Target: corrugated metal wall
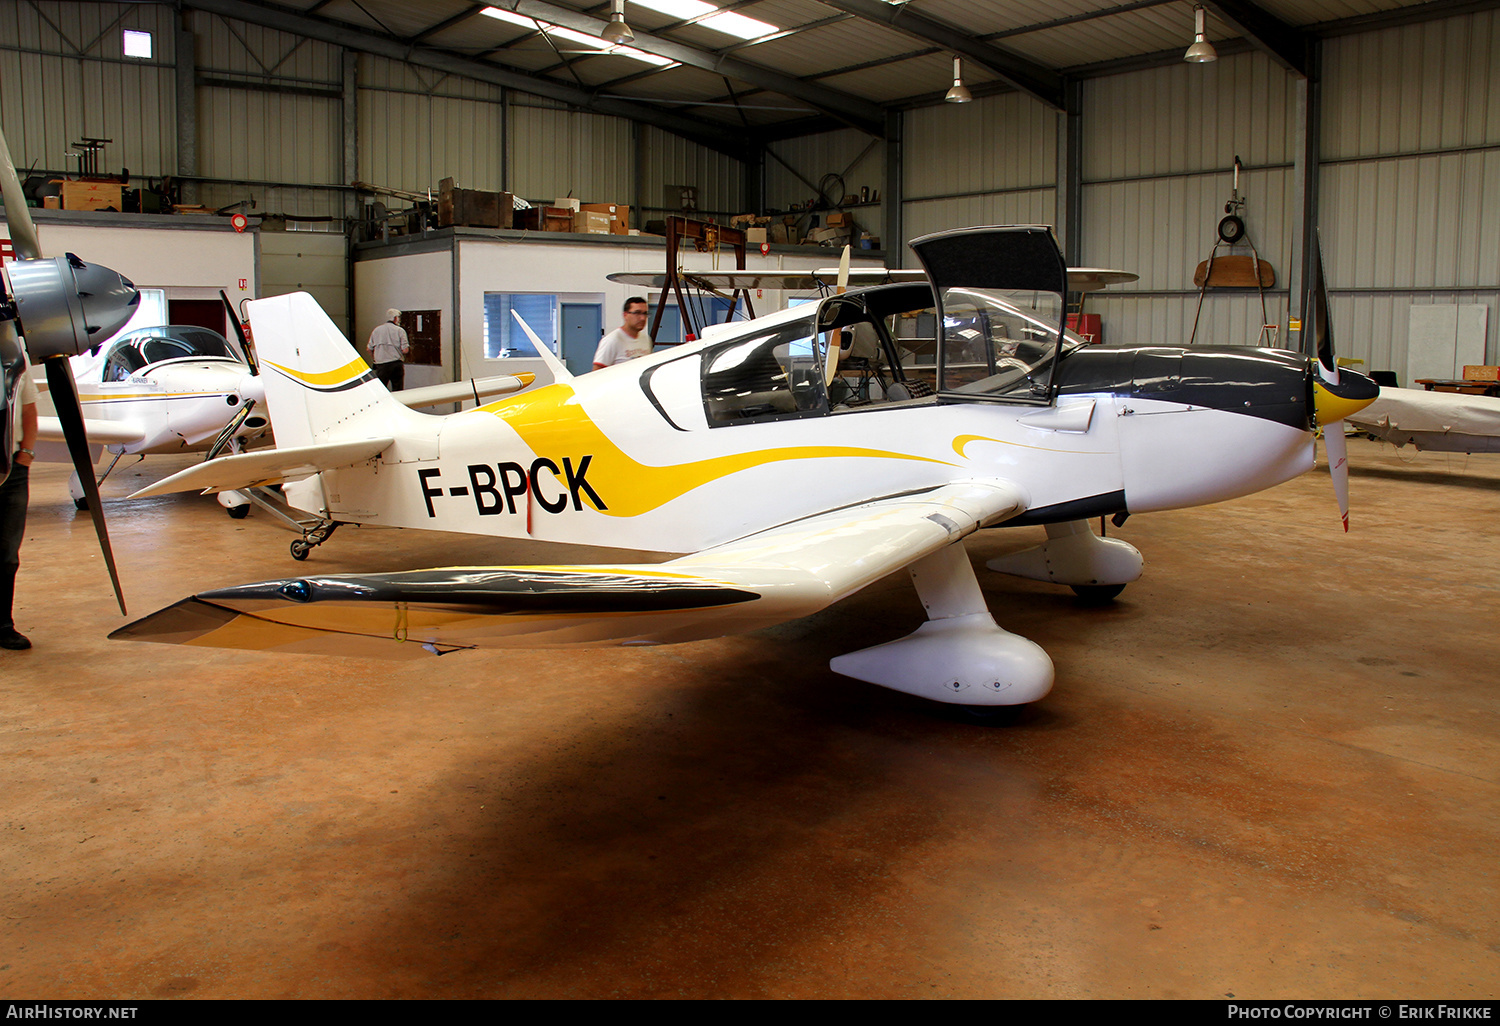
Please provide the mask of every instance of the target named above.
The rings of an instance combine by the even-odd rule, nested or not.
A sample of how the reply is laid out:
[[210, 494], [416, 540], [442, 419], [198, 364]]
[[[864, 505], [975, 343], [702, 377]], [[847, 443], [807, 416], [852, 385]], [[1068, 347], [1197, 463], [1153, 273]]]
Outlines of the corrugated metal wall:
[[505, 189], [505, 92], [498, 86], [418, 68], [372, 55], [359, 55], [357, 71], [358, 93], [358, 180], [408, 192], [425, 192], [450, 175], [461, 188], [492, 190]]
[[[188, 20], [196, 40], [197, 102], [197, 175], [253, 184], [204, 183], [197, 188], [197, 201], [215, 209], [246, 198], [256, 200], [255, 213], [285, 213], [308, 216], [331, 216], [343, 213], [343, 195], [333, 191], [279, 189], [262, 183], [342, 184], [342, 59], [340, 47], [194, 10]], [[266, 84], [306, 92], [274, 91], [252, 87]]]
[[635, 222], [642, 226], [646, 220], [661, 218], [665, 213], [677, 212], [667, 206], [667, 186], [697, 186], [699, 211], [731, 214], [744, 212], [745, 168], [739, 161], [651, 126], [641, 125], [637, 127], [641, 155], [642, 171], [636, 205], [642, 207], [642, 217]]
[[1350, 325], [1338, 338], [1341, 350], [1366, 359], [1371, 369], [1394, 369], [1405, 382], [1408, 311], [1413, 304], [1484, 303], [1490, 307], [1486, 362], [1500, 362], [1500, 12], [1486, 12], [1330, 40], [1326, 44], [1321, 178], [1322, 234], [1336, 329]]
[[[885, 144], [853, 129], [844, 130], [780, 141], [771, 144], [765, 163], [765, 193], [767, 208], [784, 210], [813, 198], [826, 175], [842, 176], [844, 195], [859, 195], [862, 187], [877, 195], [884, 188]], [[846, 208], [861, 229], [876, 237], [882, 232], [882, 205], [873, 202]], [[842, 197], [830, 195], [839, 188], [829, 181], [830, 198], [836, 201]]]
[[[1057, 114], [1022, 94], [1003, 94], [960, 105], [947, 104], [910, 111], [905, 115], [904, 198], [903, 215], [906, 241], [926, 233], [977, 224], [1052, 224], [1056, 220], [1056, 188]], [[902, 246], [907, 265], [915, 260]]]
[[[1209, 256], [1232, 189], [1234, 157], [1239, 156], [1247, 169], [1239, 181], [1249, 239], [1276, 271], [1277, 287], [1267, 298], [1264, 321], [1283, 325], [1286, 315], [1286, 282], [1292, 266], [1293, 182], [1292, 164], [1296, 129], [1295, 94], [1291, 77], [1260, 53], [1244, 53], [1202, 65], [1187, 64], [1091, 80], [1083, 86], [1082, 197], [1082, 263], [1131, 270], [1142, 276], [1137, 284], [1090, 299], [1091, 310], [1104, 316], [1106, 342], [1126, 344], [1186, 344], [1191, 337], [1200, 299], [1192, 278], [1198, 263]], [[1210, 292], [1204, 299], [1195, 341], [1201, 344], [1254, 344], [1260, 336], [1263, 314], [1258, 294]]]
[[[536, 200], [564, 194], [632, 204], [636, 223], [662, 215], [668, 186], [695, 185], [702, 211], [737, 213], [745, 208], [745, 168], [735, 160], [655, 129], [368, 56], [358, 59], [357, 169], [344, 168], [343, 53], [340, 48], [198, 12], [187, 14], [197, 40], [198, 170], [202, 175], [245, 183], [201, 185], [199, 201], [215, 206], [254, 197], [257, 213], [339, 216], [346, 212], [348, 176], [419, 193], [449, 174], [467, 187], [508, 189]], [[1487, 11], [1328, 40], [1324, 44], [1323, 237], [1343, 348], [1376, 369], [1405, 367], [1406, 311], [1414, 303], [1463, 301], [1491, 304], [1489, 360], [1500, 350], [1500, 13]], [[1291, 244], [1295, 93], [1291, 77], [1258, 53], [1244, 53], [1204, 66], [1177, 66], [1088, 80], [1083, 84], [1083, 261], [1137, 270], [1143, 280], [1129, 293], [1096, 300], [1112, 342], [1186, 342], [1197, 302], [1191, 272], [1211, 247], [1236, 154], [1248, 165], [1242, 184], [1251, 236], [1280, 279], [1268, 319], [1284, 324]], [[112, 138], [104, 163], [153, 176], [176, 171], [174, 14], [169, 5], [0, 0], [0, 112], [19, 163], [67, 169], [69, 144], [87, 134]], [[905, 114], [905, 237], [972, 223], [1054, 221], [1058, 116], [1017, 93]], [[773, 152], [814, 182], [830, 171], [844, 172], [849, 191], [883, 184], [884, 148], [849, 130], [775, 143]], [[1248, 343], [1263, 319], [1254, 296], [1219, 294], [1206, 301], [1199, 339]], [[810, 189], [775, 158], [766, 159], [767, 204], [778, 207], [806, 198]], [[157, 53], [148, 61], [125, 60], [119, 51], [122, 26], [152, 31]], [[879, 232], [880, 208], [864, 208], [864, 227]]]
[[[176, 169], [173, 13], [169, 7], [150, 4], [135, 6], [105, 4], [4, 1], [0, 6], [0, 118], [16, 165], [76, 172], [79, 162], [66, 156], [73, 143], [87, 136], [113, 140], [104, 150], [102, 169], [128, 167], [134, 174], [159, 175]], [[155, 55], [149, 60], [123, 58], [122, 30], [127, 28], [152, 32]]]
[[[344, 169], [343, 52], [339, 47], [197, 11], [186, 15], [197, 40], [197, 174], [231, 181], [196, 185], [195, 201], [216, 208], [250, 198], [257, 202], [253, 212], [339, 218], [348, 212], [348, 192], [337, 189], [353, 178], [404, 191], [424, 192], [451, 175], [461, 187], [510, 190], [528, 198], [548, 200], [569, 193], [586, 201], [629, 203], [659, 218], [666, 185], [695, 185], [701, 210], [738, 214], [744, 206], [744, 168], [734, 159], [654, 129], [503, 90], [496, 86], [361, 54], [357, 66], [357, 167]], [[105, 165], [151, 176], [177, 173], [175, 54], [175, 14], [169, 5], [0, 0], [0, 114], [16, 161], [62, 171], [77, 167], [65, 157], [70, 143], [86, 135], [111, 138]], [[120, 29], [127, 27], [152, 31], [156, 53], [148, 62], [122, 58]]]
[[549, 201], [556, 197], [571, 196], [586, 202], [630, 202], [635, 163], [631, 124], [623, 119], [567, 109], [534, 97], [516, 97], [509, 110], [510, 182], [512, 192], [529, 199]]

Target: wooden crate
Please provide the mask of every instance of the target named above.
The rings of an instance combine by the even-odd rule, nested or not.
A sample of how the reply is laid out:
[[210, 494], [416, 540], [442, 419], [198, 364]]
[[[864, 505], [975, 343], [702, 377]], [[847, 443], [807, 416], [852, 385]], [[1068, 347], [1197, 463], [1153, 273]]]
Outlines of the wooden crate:
[[122, 210], [122, 185], [117, 182], [81, 181], [63, 180], [62, 185], [62, 210], [102, 210], [111, 209], [117, 211]]

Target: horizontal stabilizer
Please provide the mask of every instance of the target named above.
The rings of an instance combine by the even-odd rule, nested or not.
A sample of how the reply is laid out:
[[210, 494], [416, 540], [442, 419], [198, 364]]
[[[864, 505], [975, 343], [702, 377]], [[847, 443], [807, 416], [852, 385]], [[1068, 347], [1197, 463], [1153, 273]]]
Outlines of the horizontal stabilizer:
[[484, 398], [517, 392], [530, 385], [536, 378], [531, 372], [512, 375], [502, 375], [444, 383], [407, 389], [393, 394], [396, 399], [408, 407], [417, 408], [472, 400], [479, 404]]
[[283, 579], [202, 593], [115, 631], [113, 638], [218, 647], [363, 656], [404, 655], [483, 647], [566, 647], [679, 642], [754, 630], [816, 612], [894, 571], [955, 542], [973, 530], [1015, 516], [1026, 508], [1020, 491], [1006, 482], [973, 480], [829, 512], [661, 564], [603, 566], [461, 567], [391, 573]]
[[394, 440], [389, 437], [288, 448], [277, 448], [222, 457], [197, 464], [136, 492], [127, 498], [140, 498], [191, 490], [216, 492], [276, 484], [306, 477], [319, 472], [353, 465], [379, 456]]

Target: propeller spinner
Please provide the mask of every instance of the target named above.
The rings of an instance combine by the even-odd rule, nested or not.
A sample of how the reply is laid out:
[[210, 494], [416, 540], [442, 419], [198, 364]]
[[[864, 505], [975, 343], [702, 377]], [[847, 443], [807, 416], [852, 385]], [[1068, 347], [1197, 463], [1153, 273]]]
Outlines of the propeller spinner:
[[0, 395], [0, 479], [9, 473], [15, 439], [10, 437], [10, 404], [16, 401], [15, 385], [24, 367], [21, 342], [33, 361], [44, 365], [53, 400], [77, 474], [86, 494], [100, 544], [122, 614], [127, 612], [112, 552], [69, 358], [102, 343], [125, 325], [138, 307], [139, 293], [123, 275], [100, 265], [86, 263], [72, 254], [51, 259], [42, 256], [36, 227], [29, 213], [4, 136], [0, 132], [0, 190], [17, 259], [7, 267], [10, 294], [0, 291], [0, 360], [3, 364]]

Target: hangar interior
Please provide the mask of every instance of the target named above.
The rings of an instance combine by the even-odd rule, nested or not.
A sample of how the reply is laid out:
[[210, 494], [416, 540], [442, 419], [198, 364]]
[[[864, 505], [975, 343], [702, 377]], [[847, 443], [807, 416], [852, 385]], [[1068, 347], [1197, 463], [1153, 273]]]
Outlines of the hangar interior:
[[[978, 571], [996, 620], [1051, 652], [1059, 682], [1047, 699], [979, 725], [828, 670], [829, 656], [917, 625], [923, 612], [902, 572], [814, 616], [750, 634], [659, 648], [456, 654], [428, 664], [123, 645], [87, 517], [73, 508], [65, 465], [38, 464], [15, 606], [37, 649], [0, 653], [7, 787], [3, 859], [10, 941], [0, 961], [0, 990], [37, 997], [816, 997], [1493, 998], [1499, 988], [1500, 709], [1494, 691], [1500, 456], [1413, 452], [1358, 438], [1351, 443], [1353, 533], [1340, 531], [1324, 467], [1264, 493], [1106, 527], [1145, 552], [1148, 573], [1106, 609], [1086, 609], [1052, 587]], [[367, 0], [0, 0], [0, 123], [21, 176], [77, 178], [91, 154], [128, 189], [167, 189], [186, 214], [35, 209], [42, 245], [105, 263], [172, 302], [307, 293], [357, 343], [394, 307], [433, 313], [437, 355], [410, 384], [525, 371], [548, 383], [548, 363], [489, 340], [489, 295], [535, 295], [599, 313], [586, 330], [609, 330], [629, 289], [607, 273], [661, 270], [669, 256], [650, 228], [670, 215], [853, 226], [854, 266], [916, 267], [911, 240], [970, 224], [1052, 225], [1067, 262], [1140, 275], [1088, 299], [1108, 345], [1257, 344], [1300, 348], [1301, 303], [1320, 244], [1339, 358], [1410, 384], [1415, 346], [1450, 337], [1454, 363], [1500, 364], [1500, 1], [1218, 0], [1201, 5], [1215, 61], [1185, 63], [1196, 9], [1182, 0], [856, 0], [626, 1], [630, 43], [595, 46], [614, 4]], [[123, 499], [202, 456], [153, 457], [108, 479], [103, 494], [133, 615], [208, 587], [292, 575], [285, 527], [260, 514], [229, 523], [210, 498]], [[324, 572], [553, 561], [537, 542], [350, 528], [313, 556]], [[417, 224], [402, 213], [439, 195], [444, 180], [549, 206], [564, 198], [629, 207], [624, 235]], [[1274, 281], [1263, 288], [1198, 289], [1230, 197]], [[775, 241], [747, 255], [749, 269], [803, 270], [836, 264], [835, 248]], [[1040, 527], [974, 534], [975, 564], [1036, 542]], [[573, 562], [624, 560], [604, 537]], [[722, 268], [717, 254], [691, 253], [689, 268]]]

